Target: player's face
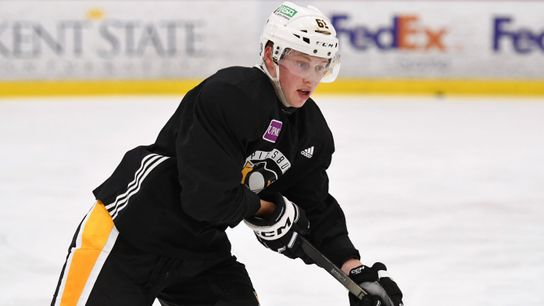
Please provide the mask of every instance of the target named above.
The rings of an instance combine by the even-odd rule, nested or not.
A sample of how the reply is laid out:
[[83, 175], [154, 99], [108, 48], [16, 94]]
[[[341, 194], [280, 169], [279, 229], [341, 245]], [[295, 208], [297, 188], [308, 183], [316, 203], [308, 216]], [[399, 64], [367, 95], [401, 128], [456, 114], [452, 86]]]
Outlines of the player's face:
[[299, 108], [303, 106], [310, 96], [314, 91], [327, 71], [328, 60], [323, 58], [308, 55], [296, 51], [292, 51], [287, 54], [279, 61], [280, 73], [279, 83], [287, 101], [291, 107]]

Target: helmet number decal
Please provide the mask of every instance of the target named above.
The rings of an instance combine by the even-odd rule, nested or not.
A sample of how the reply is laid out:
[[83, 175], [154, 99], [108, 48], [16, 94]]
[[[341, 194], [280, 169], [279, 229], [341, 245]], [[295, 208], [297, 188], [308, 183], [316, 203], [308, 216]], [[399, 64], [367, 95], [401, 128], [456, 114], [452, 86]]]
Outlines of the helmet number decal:
[[322, 19], [315, 19], [317, 24], [319, 28], [325, 29], [329, 29], [329, 28], [326, 22]]

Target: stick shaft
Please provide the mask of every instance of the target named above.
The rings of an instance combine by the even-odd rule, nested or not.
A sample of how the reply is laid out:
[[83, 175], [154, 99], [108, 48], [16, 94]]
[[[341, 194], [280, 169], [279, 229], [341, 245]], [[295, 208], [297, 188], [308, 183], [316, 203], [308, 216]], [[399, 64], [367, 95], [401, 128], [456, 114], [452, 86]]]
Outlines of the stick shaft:
[[346, 288], [354, 295], [361, 300], [368, 293], [357, 284], [345, 273], [339, 268], [334, 264], [318, 250], [308, 241], [303, 237], [299, 237], [301, 240], [301, 246], [304, 252], [319, 266], [325, 270], [342, 284]]

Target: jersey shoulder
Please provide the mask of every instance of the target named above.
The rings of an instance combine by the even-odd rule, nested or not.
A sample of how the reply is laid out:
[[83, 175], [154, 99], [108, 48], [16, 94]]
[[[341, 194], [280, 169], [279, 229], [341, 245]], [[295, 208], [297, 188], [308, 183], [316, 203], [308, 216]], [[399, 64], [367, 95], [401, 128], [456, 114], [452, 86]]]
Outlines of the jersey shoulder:
[[219, 70], [218, 72], [208, 78], [207, 83], [220, 83], [232, 86], [243, 92], [251, 98], [264, 95], [270, 96], [274, 95], [273, 88], [267, 76], [259, 69], [255, 67], [246, 67], [234, 66]]
[[259, 117], [263, 116], [268, 117], [270, 113], [273, 113], [277, 107], [278, 103], [274, 90], [271, 83], [266, 75], [262, 71], [255, 67], [229, 67], [219, 71], [204, 81], [200, 90], [200, 95], [203, 102], [225, 110], [229, 112], [233, 111]]

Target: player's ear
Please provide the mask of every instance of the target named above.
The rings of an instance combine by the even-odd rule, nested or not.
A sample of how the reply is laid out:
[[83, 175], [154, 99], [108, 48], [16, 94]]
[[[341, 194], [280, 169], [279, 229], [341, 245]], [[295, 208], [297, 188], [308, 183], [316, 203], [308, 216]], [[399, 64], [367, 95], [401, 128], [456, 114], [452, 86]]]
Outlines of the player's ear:
[[275, 77], [276, 69], [275, 71], [274, 63], [272, 57], [273, 44], [271, 42], [267, 43], [265, 49], [263, 53], [263, 61], [265, 64], [269, 72], [272, 77]]

